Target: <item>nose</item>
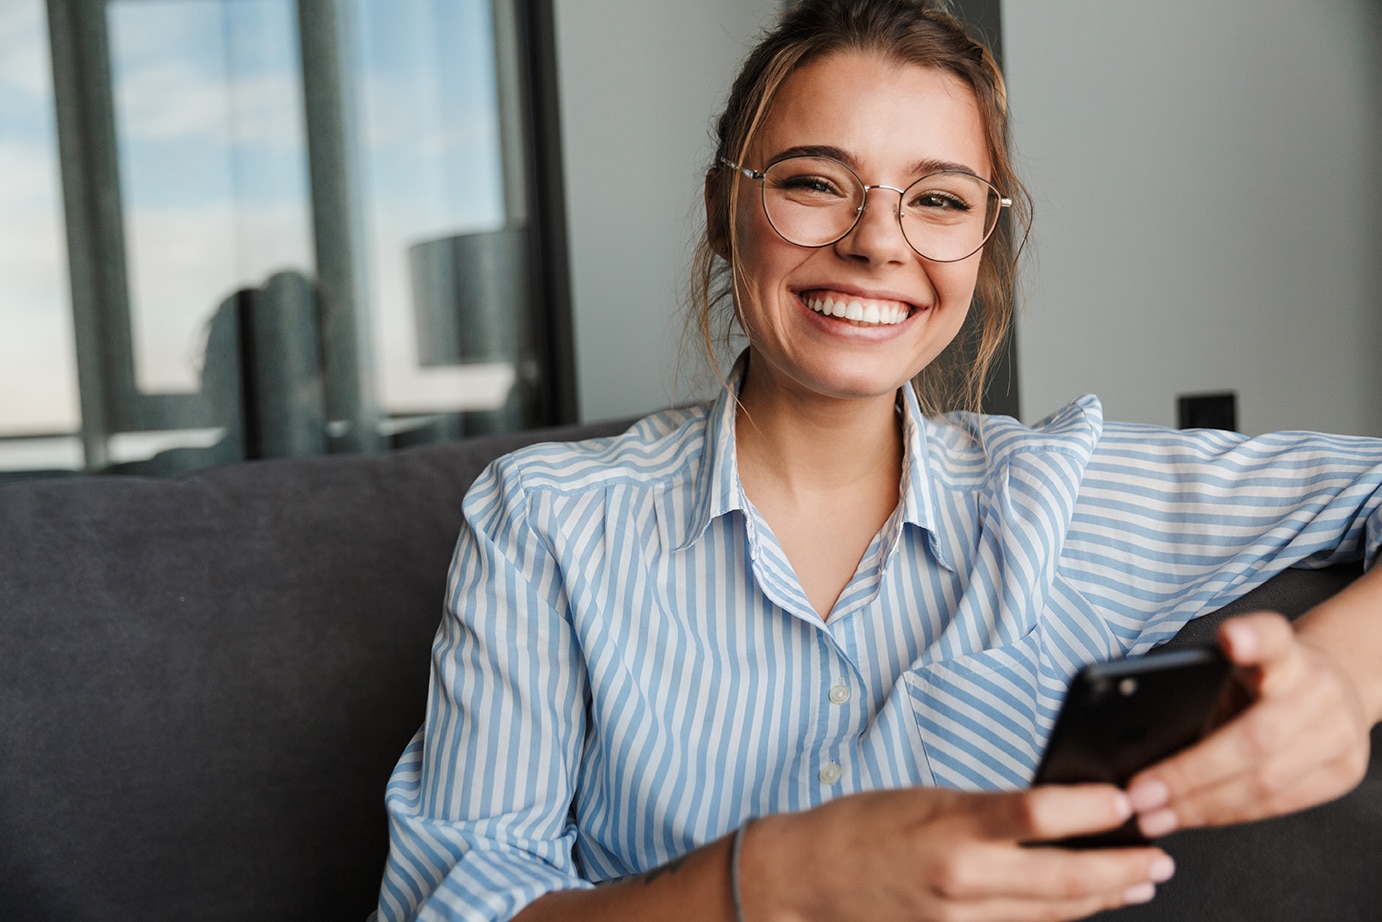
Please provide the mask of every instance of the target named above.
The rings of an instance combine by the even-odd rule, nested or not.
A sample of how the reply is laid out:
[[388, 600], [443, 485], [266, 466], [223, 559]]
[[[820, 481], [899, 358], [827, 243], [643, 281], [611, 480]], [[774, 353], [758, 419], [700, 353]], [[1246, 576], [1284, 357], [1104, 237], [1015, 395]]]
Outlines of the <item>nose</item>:
[[[915, 254], [905, 236], [901, 223], [901, 203], [904, 190], [884, 184], [863, 185], [863, 198], [854, 227], [836, 244], [846, 253], [872, 260], [891, 262], [904, 261]], [[897, 207], [890, 209], [877, 202], [871, 209], [869, 193], [874, 190], [884, 190], [897, 193]]]

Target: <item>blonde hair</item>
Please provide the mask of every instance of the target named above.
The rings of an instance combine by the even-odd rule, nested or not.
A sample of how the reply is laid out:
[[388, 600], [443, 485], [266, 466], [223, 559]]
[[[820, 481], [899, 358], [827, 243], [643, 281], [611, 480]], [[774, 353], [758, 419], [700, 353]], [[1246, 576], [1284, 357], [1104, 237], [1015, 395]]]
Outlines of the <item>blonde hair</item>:
[[722, 160], [740, 163], [787, 77], [808, 63], [838, 52], [865, 52], [893, 61], [938, 69], [958, 77], [975, 93], [996, 186], [1013, 201], [1012, 214], [1003, 218], [982, 252], [973, 305], [958, 337], [912, 380], [924, 412], [931, 416], [955, 409], [979, 410], [990, 371], [1012, 326], [1016, 263], [1030, 223], [1031, 202], [1012, 165], [1005, 84], [993, 55], [949, 11], [915, 0], [805, 0], [784, 16], [777, 27], [765, 35], [745, 60], [716, 125], [714, 160], [707, 175], [708, 219], [693, 258], [686, 335], [694, 334], [712, 368], [718, 368], [721, 350], [730, 349], [738, 324], [734, 296], [738, 262], [731, 209], [740, 192], [741, 174], [721, 167]]

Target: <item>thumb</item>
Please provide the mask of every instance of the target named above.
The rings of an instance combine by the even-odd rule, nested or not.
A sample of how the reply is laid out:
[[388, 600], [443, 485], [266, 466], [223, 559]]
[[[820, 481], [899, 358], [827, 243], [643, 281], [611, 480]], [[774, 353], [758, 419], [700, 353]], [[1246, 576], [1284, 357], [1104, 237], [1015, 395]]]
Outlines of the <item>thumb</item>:
[[[1290, 664], [1299, 650], [1294, 630], [1289, 621], [1282, 615], [1272, 612], [1257, 612], [1229, 619], [1219, 627], [1219, 643], [1225, 655], [1241, 671], [1256, 676], [1258, 686], [1272, 681], [1274, 676], [1287, 671]], [[1264, 692], [1266, 688], [1258, 687], [1258, 693]]]

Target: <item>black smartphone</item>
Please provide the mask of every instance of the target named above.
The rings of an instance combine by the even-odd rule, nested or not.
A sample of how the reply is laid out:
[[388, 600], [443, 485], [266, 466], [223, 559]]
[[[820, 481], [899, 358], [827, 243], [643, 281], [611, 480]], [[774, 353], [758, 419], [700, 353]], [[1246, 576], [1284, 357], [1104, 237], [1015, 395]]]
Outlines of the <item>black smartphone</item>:
[[[1218, 648], [1209, 646], [1165, 651], [1088, 666], [1075, 676], [1034, 779], [1033, 784], [1103, 782], [1123, 787], [1138, 771], [1200, 740], [1210, 728], [1225, 697], [1232, 672], [1231, 665]], [[1056, 844], [1079, 849], [1147, 844], [1133, 818], [1117, 830], [1065, 840]]]

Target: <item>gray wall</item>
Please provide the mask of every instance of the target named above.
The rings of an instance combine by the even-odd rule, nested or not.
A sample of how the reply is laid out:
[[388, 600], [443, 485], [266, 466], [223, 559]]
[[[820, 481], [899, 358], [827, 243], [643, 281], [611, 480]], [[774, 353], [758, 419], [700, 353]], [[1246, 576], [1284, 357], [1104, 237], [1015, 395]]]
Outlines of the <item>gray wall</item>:
[[681, 309], [695, 233], [701, 222], [703, 177], [711, 152], [708, 134], [739, 64], [755, 37], [776, 16], [778, 0], [555, 0], [579, 392], [582, 419], [595, 420], [641, 413], [671, 403], [681, 329]]
[[1382, 436], [1382, 37], [1376, 0], [1169, 0], [1151, 3], [1004, 2], [1004, 45], [1021, 167], [1036, 198], [1037, 232], [1019, 328], [1018, 365], [1023, 416], [1033, 421], [1084, 391], [1101, 395], [1108, 417], [1174, 425], [1177, 393], [1224, 389], [1238, 391], [1240, 429], [1251, 432], [1297, 427]]
[[[1022, 170], [1037, 200], [1037, 220], [1019, 322], [1018, 377], [1023, 418], [1036, 420], [1084, 391], [1101, 394], [1109, 417], [1173, 425], [1176, 394], [1219, 389], [1237, 390], [1241, 429], [1304, 428], [1382, 435], [1382, 99], [1382, 39], [1375, 0], [1171, 0], [1154, 4], [1062, 0], [1006, 0], [1003, 39]], [[670, 401], [692, 235], [697, 223], [709, 124], [749, 43], [777, 11], [777, 0], [556, 0], [580, 396], [583, 419], [639, 413]]]

